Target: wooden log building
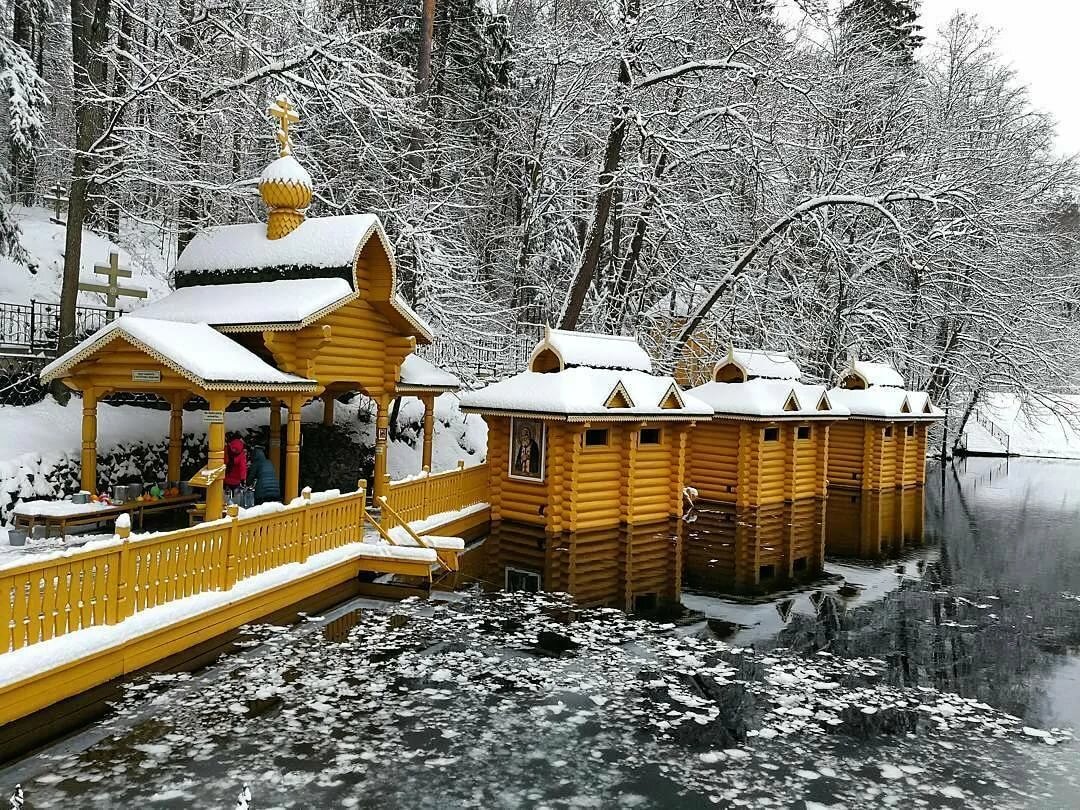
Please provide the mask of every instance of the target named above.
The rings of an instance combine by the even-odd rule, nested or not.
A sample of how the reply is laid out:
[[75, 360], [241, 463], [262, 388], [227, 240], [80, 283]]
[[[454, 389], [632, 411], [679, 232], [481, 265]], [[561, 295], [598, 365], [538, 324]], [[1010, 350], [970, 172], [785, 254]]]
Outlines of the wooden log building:
[[925, 483], [927, 436], [931, 424], [944, 418], [943, 412], [934, 406], [925, 392], [906, 390], [902, 376], [889, 364], [853, 361], [841, 376], [839, 385], [829, 391], [830, 398], [850, 411], [850, 417], [831, 429], [828, 457], [828, 477], [830, 487], [871, 490], [920, 486]]
[[270, 112], [279, 119], [280, 157], [269, 164], [260, 178], [259, 191], [269, 210], [267, 222], [212, 227], [199, 232], [180, 255], [175, 270], [175, 292], [105, 326], [42, 370], [42, 381], [60, 380], [83, 395], [82, 487], [96, 492], [96, 413], [100, 398], [115, 392], [155, 393], [170, 403], [168, 478], [178, 479], [183, 408], [195, 396], [206, 402], [208, 429], [206, 516], [220, 517], [223, 505], [222, 479], [214, 475], [224, 467], [225, 410], [239, 397], [268, 397], [271, 443], [267, 456], [279, 466], [282, 405], [287, 408], [283, 480], [286, 502], [299, 494], [300, 408], [310, 397], [321, 396], [332, 421], [334, 397], [358, 390], [376, 402], [374, 494], [385, 494], [389, 414], [392, 399], [403, 390], [424, 395], [446, 390], [451, 381], [410, 380], [406, 360], [418, 345], [431, 342], [431, 330], [398, 295], [394, 253], [376, 215], [305, 216], [313, 195], [311, 177], [293, 156], [288, 129], [297, 116], [285, 99], [279, 97]]
[[822, 386], [802, 384], [800, 368], [784, 353], [730, 348], [726, 356], [715, 364], [712, 381], [687, 391], [714, 409], [714, 416], [697, 424], [689, 452], [687, 482], [704, 499], [750, 507], [825, 496], [827, 488], [826, 470], [831, 426], [847, 416], [847, 409], [835, 402]]
[[489, 497], [493, 521], [510, 520], [542, 526], [549, 532], [571, 532], [661, 521], [682, 514], [684, 474], [688, 432], [694, 421], [712, 415], [709, 406], [682, 392], [672, 377], [653, 375], [651, 359], [633, 338], [548, 329], [532, 353], [526, 372], [461, 396], [462, 411], [482, 414], [488, 425], [488, 457], [491, 476]]

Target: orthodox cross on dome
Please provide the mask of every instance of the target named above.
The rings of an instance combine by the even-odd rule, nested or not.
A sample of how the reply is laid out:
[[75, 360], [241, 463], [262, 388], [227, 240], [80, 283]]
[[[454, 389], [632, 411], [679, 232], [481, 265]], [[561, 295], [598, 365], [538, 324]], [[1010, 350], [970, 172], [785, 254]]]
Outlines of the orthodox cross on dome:
[[106, 296], [107, 307], [112, 307], [116, 305], [117, 298], [121, 296], [139, 298], [146, 298], [148, 292], [144, 289], [119, 287], [118, 278], [132, 278], [132, 271], [119, 267], [119, 255], [111, 251], [108, 265], [98, 265], [94, 266], [94, 272], [108, 277], [108, 284], [100, 284], [85, 282], [79, 283], [78, 289], [83, 291], [100, 293]]
[[292, 145], [289, 130], [290, 125], [299, 122], [299, 114], [284, 94], [278, 96], [268, 109], [268, 113], [279, 121], [279, 125], [276, 134], [276, 138], [279, 144], [279, 153], [281, 157], [291, 156], [291, 149]]

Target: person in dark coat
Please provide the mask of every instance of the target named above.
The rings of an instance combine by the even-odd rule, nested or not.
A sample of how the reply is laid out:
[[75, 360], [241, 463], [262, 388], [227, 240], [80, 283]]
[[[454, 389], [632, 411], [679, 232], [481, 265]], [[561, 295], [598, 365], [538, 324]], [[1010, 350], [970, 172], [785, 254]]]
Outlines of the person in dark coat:
[[254, 448], [252, 455], [250, 478], [254, 485], [254, 494], [256, 503], [280, 500], [280, 482], [272, 464], [261, 448]]

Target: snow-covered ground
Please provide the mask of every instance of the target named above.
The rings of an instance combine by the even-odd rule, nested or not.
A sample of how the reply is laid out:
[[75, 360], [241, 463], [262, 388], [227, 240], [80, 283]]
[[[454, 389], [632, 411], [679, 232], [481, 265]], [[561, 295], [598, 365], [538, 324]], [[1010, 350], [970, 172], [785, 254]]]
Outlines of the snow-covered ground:
[[[0, 301], [19, 304], [27, 303], [31, 299], [48, 302], [58, 302], [62, 275], [65, 228], [50, 221], [53, 211], [39, 207], [12, 206], [12, 214], [22, 230], [21, 243], [34, 264], [33, 270], [4, 257], [0, 257]], [[81, 260], [81, 280], [94, 283], [105, 283], [106, 276], [94, 273], [95, 265], [108, 265], [110, 252], [119, 252], [119, 267], [133, 271], [133, 278], [120, 280], [122, 286], [147, 289], [149, 301], [161, 297], [169, 291], [167, 276], [167, 257], [162, 254], [160, 236], [156, 230], [139, 226], [123, 229], [119, 245], [91, 230], [84, 230]], [[105, 306], [104, 296], [98, 293], [79, 292], [80, 305]], [[125, 310], [133, 309], [143, 301], [133, 298], [121, 298], [118, 305]]]
[[[1016, 455], [1051, 458], [1080, 458], [1080, 420], [1074, 425], [1042, 406], [1032, 405], [1022, 408], [1020, 398], [1009, 394], [990, 394], [985, 405], [980, 406], [980, 412], [1009, 435], [1009, 451]], [[966, 427], [968, 449], [973, 452], [992, 453], [1005, 453], [1005, 446], [972, 417]], [[1080, 394], [1061, 397], [1064, 405], [1072, 408], [1080, 418]]]

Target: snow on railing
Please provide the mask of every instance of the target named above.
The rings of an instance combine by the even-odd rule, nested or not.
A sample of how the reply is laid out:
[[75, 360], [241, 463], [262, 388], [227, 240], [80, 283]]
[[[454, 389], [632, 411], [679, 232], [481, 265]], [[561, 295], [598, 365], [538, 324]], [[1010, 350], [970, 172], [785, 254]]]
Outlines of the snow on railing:
[[426, 469], [419, 475], [396, 481], [390, 481], [388, 475], [386, 502], [392, 509], [381, 514], [380, 522], [386, 531], [405, 522], [422, 520], [436, 514], [455, 511], [488, 500], [489, 469], [487, 463], [468, 467], [460, 460], [456, 469], [439, 473], [430, 473]]

